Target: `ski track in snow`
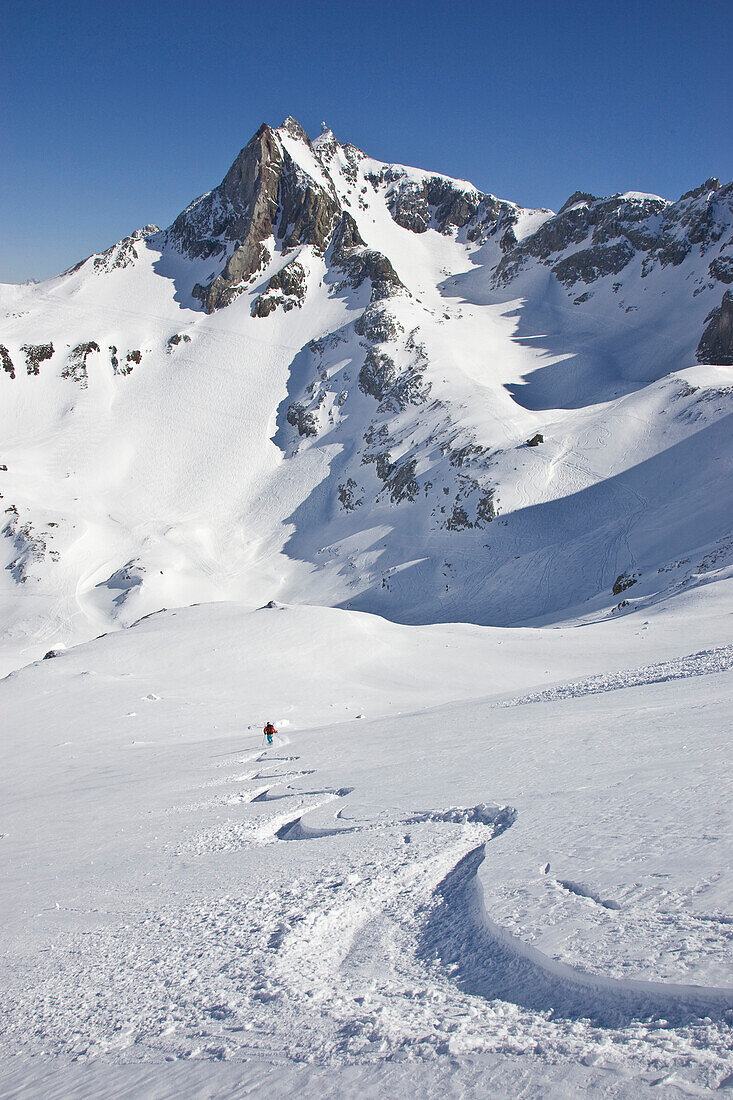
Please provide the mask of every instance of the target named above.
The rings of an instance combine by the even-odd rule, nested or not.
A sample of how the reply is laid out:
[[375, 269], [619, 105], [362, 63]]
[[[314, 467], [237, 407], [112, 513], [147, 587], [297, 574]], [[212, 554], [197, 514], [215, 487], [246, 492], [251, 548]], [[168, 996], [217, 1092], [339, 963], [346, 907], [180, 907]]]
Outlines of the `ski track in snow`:
[[[299, 756], [232, 754], [230, 783], [255, 785], [233, 797], [241, 816], [194, 835], [178, 852], [205, 860], [225, 852], [295, 841], [323, 846], [317, 873], [303, 860], [301, 877], [280, 874], [271, 884], [180, 905], [162, 903], [115, 928], [104, 923], [74, 934], [62, 973], [48, 954], [29, 961], [21, 990], [8, 989], [0, 1016], [3, 1030], [24, 1053], [37, 1053], [38, 1040], [45, 1051], [77, 1060], [135, 1061], [153, 1059], [264, 1060], [283, 1066], [287, 1061], [339, 1065], [425, 1060], [490, 1052], [597, 1063], [615, 1074], [620, 1064], [654, 1065], [660, 1084], [693, 1060], [709, 1082], [723, 1080], [728, 1032], [723, 1023], [733, 1009], [733, 990], [615, 979], [588, 973], [550, 958], [495, 923], [485, 911], [477, 872], [491, 845], [516, 823], [514, 808], [489, 804], [426, 810], [340, 826], [322, 826], [324, 808], [349, 797], [353, 788], [295, 790], [289, 782], [313, 774], [313, 769], [277, 770], [300, 762]], [[558, 887], [593, 899], [588, 887], [561, 881]], [[264, 767], [245, 776], [237, 771], [247, 759]], [[353, 842], [368, 832], [368, 845]], [[276, 786], [256, 785], [267, 776]]]
[[612, 674], [603, 674], [530, 693], [497, 703], [497, 707], [513, 707], [537, 702], [562, 700], [645, 685], [729, 671], [733, 666], [733, 644], [703, 651], [678, 658]]

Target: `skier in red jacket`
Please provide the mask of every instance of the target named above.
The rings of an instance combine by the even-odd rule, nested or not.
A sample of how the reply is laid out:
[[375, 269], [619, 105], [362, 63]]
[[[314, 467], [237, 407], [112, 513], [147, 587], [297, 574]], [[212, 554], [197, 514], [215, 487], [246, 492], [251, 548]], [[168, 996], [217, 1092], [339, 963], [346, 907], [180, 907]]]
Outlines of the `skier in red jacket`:
[[273, 744], [273, 738], [277, 731], [276, 729], [270, 721], [268, 721], [264, 728], [264, 734], [266, 738], [268, 744]]

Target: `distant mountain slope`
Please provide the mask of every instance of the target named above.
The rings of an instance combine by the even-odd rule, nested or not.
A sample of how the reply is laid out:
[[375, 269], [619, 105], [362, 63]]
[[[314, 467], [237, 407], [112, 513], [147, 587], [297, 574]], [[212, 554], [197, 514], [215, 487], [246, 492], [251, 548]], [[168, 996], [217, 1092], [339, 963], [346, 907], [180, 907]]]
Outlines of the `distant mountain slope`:
[[442, 175], [375, 161], [326, 130], [314, 141], [290, 118], [277, 130], [263, 124], [214, 190], [191, 203], [165, 231], [149, 225], [45, 284], [0, 287], [0, 491], [4, 508], [0, 592], [3, 668], [130, 621], [162, 606], [224, 598], [260, 604], [271, 598], [353, 607], [409, 623], [458, 620], [505, 625], [622, 613], [731, 572], [733, 565], [730, 414], [733, 398], [733, 187], [712, 179], [675, 202], [633, 192], [604, 199], [576, 192], [558, 213], [527, 210]]

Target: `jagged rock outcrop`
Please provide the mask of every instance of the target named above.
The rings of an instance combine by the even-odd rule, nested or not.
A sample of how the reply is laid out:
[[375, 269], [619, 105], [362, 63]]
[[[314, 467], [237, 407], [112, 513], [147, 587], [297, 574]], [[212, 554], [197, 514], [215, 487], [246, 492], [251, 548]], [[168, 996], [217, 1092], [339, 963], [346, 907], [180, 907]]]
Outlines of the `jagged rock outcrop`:
[[[607, 199], [595, 199], [583, 193], [575, 193], [558, 213], [546, 220], [535, 232], [506, 253], [494, 272], [493, 281], [496, 286], [506, 286], [533, 259], [552, 267], [558, 277], [569, 286], [580, 280], [593, 281], [603, 274], [614, 273], [627, 264], [635, 249], [650, 249], [657, 239], [651, 225], [658, 214], [667, 207], [666, 201], [652, 196], [613, 196]], [[558, 253], [587, 242], [587, 249], [558, 261]]]
[[396, 339], [405, 330], [402, 326], [383, 305], [374, 303], [369, 305], [361, 317], [356, 320], [354, 327], [358, 335], [363, 336], [373, 343], [383, 342]]
[[313, 183], [285, 154], [285, 165], [281, 180], [279, 199], [281, 209], [278, 235], [285, 251], [292, 249], [301, 244], [310, 244], [320, 254], [324, 253], [339, 219], [340, 205], [334, 189], [328, 190]]
[[67, 275], [73, 274], [78, 271], [91, 259], [94, 271], [101, 274], [128, 267], [139, 259], [139, 244], [162, 232], [157, 225], [151, 223], [136, 230], [131, 234], [111, 246], [102, 253], [91, 257], [86, 257], [62, 274]]
[[372, 397], [381, 402], [395, 383], [397, 378], [397, 373], [394, 361], [389, 355], [374, 348], [370, 347], [367, 351], [364, 363], [361, 368], [358, 379], [359, 388], [364, 394]]
[[408, 458], [391, 466], [384, 481], [384, 489], [389, 492], [391, 502], [397, 504], [406, 500], [414, 502], [419, 494], [420, 488], [415, 476], [417, 463], [415, 458]]
[[15, 369], [9, 351], [4, 345], [0, 344], [0, 361], [2, 364], [3, 371], [9, 375], [11, 379], [15, 380]]
[[66, 366], [61, 373], [61, 377], [75, 381], [83, 388], [87, 387], [88, 378], [87, 365], [87, 358], [93, 352], [99, 352], [100, 348], [96, 341], [88, 341], [78, 344], [71, 352]]
[[637, 574], [630, 574], [627, 572], [623, 572], [616, 579], [612, 587], [612, 594], [617, 596], [637, 583], [639, 578]]
[[520, 210], [512, 203], [499, 199], [492, 195], [484, 195], [476, 213], [469, 226], [466, 234], [468, 241], [483, 243], [489, 239], [498, 237], [500, 249], [504, 252], [509, 251], [517, 245], [515, 230]]
[[552, 269], [558, 281], [567, 287], [571, 287], [579, 281], [590, 283], [605, 275], [619, 273], [634, 257], [635, 251], [626, 240], [613, 245], [596, 246], [578, 251], [556, 264]]
[[348, 477], [344, 483], [339, 483], [337, 490], [339, 502], [344, 511], [352, 511], [363, 504], [363, 497], [357, 496], [358, 490], [357, 482], [351, 477]]
[[[643, 254], [640, 274], [643, 279], [657, 267], [680, 266], [695, 248], [704, 250], [718, 242], [729, 229], [731, 208], [733, 204], [733, 185], [721, 186], [717, 179], [712, 178], [672, 203], [655, 196], [632, 193], [599, 199], [585, 192], [573, 193], [557, 214], [550, 217], [532, 234], [508, 249], [491, 277], [496, 288], [508, 286], [533, 260], [548, 265], [563, 285], [570, 288], [578, 282], [593, 283], [607, 275], [620, 273], [638, 253]], [[712, 262], [709, 269], [711, 278], [727, 281], [729, 267], [724, 256]], [[581, 296], [576, 302], [587, 300]]]
[[294, 402], [288, 408], [286, 416], [287, 422], [292, 426], [296, 427], [301, 437], [312, 437], [318, 435], [318, 423], [316, 415], [313, 411], [308, 410], [302, 402]]
[[187, 344], [191, 342], [191, 337], [185, 333], [176, 333], [169, 338], [166, 345], [166, 350], [168, 354], [172, 353], [173, 349], [176, 348], [183, 343]]
[[733, 293], [729, 289], [724, 295], [720, 306], [714, 310], [706, 317], [707, 324], [697, 348], [696, 355], [698, 363], [733, 366]]
[[37, 376], [40, 372], [40, 364], [45, 361], [49, 360], [54, 354], [54, 348], [53, 341], [45, 344], [26, 344], [21, 347], [21, 351], [25, 354], [27, 374], [30, 376]]
[[[176, 220], [168, 231], [168, 241], [191, 258], [214, 259], [223, 263], [221, 271], [205, 285], [196, 284], [192, 294], [200, 300], [208, 313], [221, 308], [235, 299], [251, 278], [270, 261], [270, 253], [264, 242], [275, 236], [285, 251], [303, 244], [311, 245], [318, 253], [325, 251], [338, 221], [340, 205], [333, 185], [323, 186], [304, 173], [289, 155], [276, 131], [264, 123], [234, 162], [220, 185], [190, 205]], [[292, 135], [311, 143], [294, 120], [290, 119], [283, 126]]]
[[174, 221], [168, 232], [168, 239], [189, 257], [205, 259], [228, 256], [221, 273], [205, 286], [195, 285], [193, 295], [202, 301], [205, 309], [210, 312], [231, 300], [231, 289], [247, 280], [262, 267], [269, 254], [262, 243], [273, 235], [278, 211], [277, 198], [283, 163], [283, 150], [277, 136], [269, 126], [263, 124], [247, 145], [242, 149], [219, 186], [193, 203]]
[[344, 212], [334, 237], [331, 261], [334, 266], [343, 270], [350, 286], [357, 290], [368, 277], [372, 285], [371, 302], [382, 301], [399, 292], [408, 293], [388, 258], [382, 253], [365, 247], [353, 218], [348, 212]]
[[[72, 354], [72, 363], [62, 373], [62, 377], [71, 377], [85, 385], [87, 376], [86, 367], [86, 357], [93, 351], [99, 351], [98, 345], [92, 342], [87, 344], [79, 345]], [[126, 354], [124, 363], [120, 364], [117, 346], [109, 345], [110, 360], [114, 375], [128, 375], [132, 372], [134, 365], [139, 365], [142, 360], [142, 351], [138, 349], [129, 350]], [[175, 338], [171, 338], [165, 350], [171, 351], [171, 342]], [[189, 336], [180, 338], [190, 341]]]
[[580, 203], [588, 204], [597, 201], [597, 197], [589, 193], [577, 190], [565, 201], [557, 213], [561, 214], [570, 208]]
[[354, 250], [366, 247], [365, 242], [361, 236], [355, 221], [352, 215], [344, 211], [333, 237], [331, 258], [333, 263], [340, 267], [350, 257]]
[[292, 261], [270, 279], [264, 292], [255, 299], [252, 308], [252, 316], [265, 317], [279, 307], [285, 312], [297, 307], [302, 307], [306, 291], [306, 271], [302, 264], [297, 261]]
[[710, 278], [726, 284], [733, 283], [733, 256], [729, 255], [715, 258], [709, 265], [708, 271]]
[[410, 178], [404, 169], [394, 166], [389, 166], [378, 173], [372, 173], [367, 177], [374, 186], [387, 185], [386, 196], [388, 208], [395, 222], [404, 228], [416, 233], [424, 233], [431, 225], [443, 234], [454, 228], [462, 228], [475, 216], [484, 197], [481, 192], [469, 186], [462, 187], [455, 181], [439, 176], [431, 176], [418, 180]]
[[129, 266], [139, 258], [139, 244], [160, 232], [159, 226], [153, 224], [149, 224], [137, 230], [130, 235], [108, 249], [100, 255], [95, 257], [93, 261], [95, 272], [109, 272]]

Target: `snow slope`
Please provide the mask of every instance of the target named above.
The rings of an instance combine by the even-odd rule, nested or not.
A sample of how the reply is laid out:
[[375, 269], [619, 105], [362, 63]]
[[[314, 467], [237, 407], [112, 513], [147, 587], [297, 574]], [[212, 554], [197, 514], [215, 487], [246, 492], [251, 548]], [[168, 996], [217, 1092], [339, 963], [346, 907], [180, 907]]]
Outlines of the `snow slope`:
[[[313, 143], [291, 118], [278, 129], [260, 128], [218, 188], [192, 203], [165, 232], [150, 225], [54, 280], [36, 286], [0, 288], [2, 556], [0, 666], [5, 670], [166, 607], [216, 599], [300, 601], [370, 611], [404, 623], [463, 621], [503, 625], [619, 614], [728, 574], [732, 565], [730, 426], [733, 354], [699, 364], [701, 333], [719, 325], [705, 347], [719, 349], [726, 326], [711, 319], [732, 273], [733, 191], [712, 181], [675, 203], [634, 192], [606, 199], [578, 196], [558, 214], [525, 210], [450, 178], [373, 160], [326, 131]], [[617, 580], [636, 584], [618, 611]], [[544, 443], [525, 446], [539, 431]]]
[[[326, 130], [313, 142], [291, 118], [254, 134], [219, 185], [190, 204], [166, 230], [150, 225], [43, 285], [0, 287], [0, 715], [0, 909], [5, 934], [0, 969], [0, 1091], [7, 1097], [476, 1096], [698, 1096], [733, 1086], [730, 863], [732, 617], [733, 186], [710, 180], [674, 203], [635, 191], [602, 199], [578, 192], [558, 211], [529, 211], [446, 176], [376, 161]], [[259, 731], [270, 718], [281, 732], [270, 749]]]
[[[671, 607], [581, 627], [513, 630], [466, 626], [407, 627], [343, 610], [277, 606], [254, 611], [224, 603], [169, 612], [13, 674], [0, 683], [3, 713], [13, 734], [2, 743], [3, 976], [2, 1031], [5, 1096], [186, 1095], [382, 1095], [393, 1087], [412, 1095], [570, 1095], [700, 1095], [729, 1080], [733, 978], [730, 971], [730, 755], [727, 749], [732, 658], [730, 581], [685, 593]], [[280, 728], [275, 747], [264, 746], [260, 727], [270, 717]]]

